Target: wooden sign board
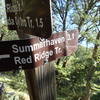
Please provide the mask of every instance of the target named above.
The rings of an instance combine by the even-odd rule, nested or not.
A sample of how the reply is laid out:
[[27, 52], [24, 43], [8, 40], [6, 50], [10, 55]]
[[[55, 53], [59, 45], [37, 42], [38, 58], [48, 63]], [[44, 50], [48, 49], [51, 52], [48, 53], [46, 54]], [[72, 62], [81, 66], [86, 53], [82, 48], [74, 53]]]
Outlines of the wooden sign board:
[[43, 38], [47, 38], [51, 36], [52, 30], [51, 12], [51, 0], [6, 0], [5, 3], [7, 16], [8, 26], [9, 29], [12, 30], [22, 29], [23, 31], [23, 32], [33, 35], [38, 36]]
[[10, 70], [22, 68], [23, 69], [28, 69], [33, 68], [33, 66], [37, 67], [49, 62], [55, 60], [64, 56], [68, 56], [70, 55], [77, 50], [78, 38], [78, 31], [76, 30], [69, 30], [71, 31], [67, 31], [59, 33], [54, 34], [48, 39], [34, 38], [25, 40], [21, 40], [7, 41], [0, 42], [0, 71]]

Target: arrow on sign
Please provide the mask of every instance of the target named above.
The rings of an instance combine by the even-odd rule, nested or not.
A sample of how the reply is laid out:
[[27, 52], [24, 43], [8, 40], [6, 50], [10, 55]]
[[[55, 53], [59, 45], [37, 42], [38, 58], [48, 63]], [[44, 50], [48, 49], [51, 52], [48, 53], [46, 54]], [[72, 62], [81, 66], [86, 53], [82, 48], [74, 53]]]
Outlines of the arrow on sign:
[[3, 59], [10, 58], [10, 54], [3, 54], [5, 55], [0, 55], [0, 59]]

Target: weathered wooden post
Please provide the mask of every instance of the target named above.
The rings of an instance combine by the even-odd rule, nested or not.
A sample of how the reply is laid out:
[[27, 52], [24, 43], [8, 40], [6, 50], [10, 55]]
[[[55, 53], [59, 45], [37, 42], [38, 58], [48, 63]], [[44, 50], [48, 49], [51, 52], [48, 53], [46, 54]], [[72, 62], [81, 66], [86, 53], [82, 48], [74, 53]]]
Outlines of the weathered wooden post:
[[[36, 88], [32, 90], [34, 90], [36, 92], [37, 90], [37, 95], [35, 100], [56, 100], [56, 96], [55, 85], [56, 87], [55, 80], [55, 72], [53, 71], [55, 71], [53, 66], [52, 66], [48, 64], [46, 65], [35, 69], [35, 75], [36, 73], [35, 78], [35, 82], [34, 87], [36, 84]], [[28, 74], [27, 71], [25, 72], [27, 77]], [[30, 95], [32, 96], [33, 94], [31, 91]], [[29, 83], [29, 79], [27, 82]], [[33, 96], [33, 99], [32, 100], [35, 98]], [[30, 85], [32, 85], [31, 83]]]
[[[25, 29], [22, 27], [21, 26], [18, 30], [18, 34], [20, 38], [20, 39], [24, 39], [29, 38], [29, 37], [30, 36], [25, 34], [30, 34], [46, 38], [50, 36], [52, 32], [51, 17], [51, 0], [43, 0], [45, 1], [39, 0], [35, 0], [35, 2], [31, 1], [33, 0], [30, 1], [32, 4], [28, 3], [29, 1], [27, 2], [27, 0], [25, 0], [19, 5], [23, 6], [24, 12], [23, 10], [23, 14], [24, 18], [27, 18], [27, 27], [30, 27], [26, 29]], [[42, 64], [40, 67], [29, 70], [25, 70], [26, 82], [27, 82], [28, 90], [30, 95], [30, 99], [33, 100], [55, 100], [56, 98], [56, 90], [55, 77], [55, 73], [54, 66], [50, 64], [49, 63], [45, 65], [45, 62], [43, 66]], [[20, 10], [19, 12], [20, 16], [22, 12], [20, 14]], [[33, 7], [34, 5], [34, 9]], [[19, 18], [19, 15], [18, 16]]]
[[30, 100], [56, 100], [56, 96], [55, 85], [56, 87], [55, 80], [55, 76], [54, 67], [49, 65], [45, 66], [42, 66], [38, 68], [36, 68], [33, 70], [25, 70], [26, 81], [27, 83], [29, 93], [30, 97]]

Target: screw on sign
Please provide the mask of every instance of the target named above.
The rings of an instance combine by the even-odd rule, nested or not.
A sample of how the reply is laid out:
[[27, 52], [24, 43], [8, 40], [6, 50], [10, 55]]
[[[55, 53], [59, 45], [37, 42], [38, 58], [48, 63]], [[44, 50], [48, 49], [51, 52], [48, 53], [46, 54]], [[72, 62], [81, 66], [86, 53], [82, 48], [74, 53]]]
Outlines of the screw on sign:
[[24, 33], [26, 33], [37, 36], [44, 38], [47, 38], [51, 36], [52, 30], [51, 12], [51, 0], [6, 0], [6, 11], [7, 15], [8, 27], [11, 31], [12, 30], [22, 29]]

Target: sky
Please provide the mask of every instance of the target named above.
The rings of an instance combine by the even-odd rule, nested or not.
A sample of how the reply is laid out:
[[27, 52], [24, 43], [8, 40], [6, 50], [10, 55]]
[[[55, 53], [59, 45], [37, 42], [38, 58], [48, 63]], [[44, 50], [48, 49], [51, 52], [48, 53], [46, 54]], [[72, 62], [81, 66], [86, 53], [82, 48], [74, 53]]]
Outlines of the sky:
[[0, 22], [1, 23], [3, 23], [4, 25], [6, 17], [5, 6], [5, 0], [1, 0], [0, 12], [0, 16], [3, 16]]

